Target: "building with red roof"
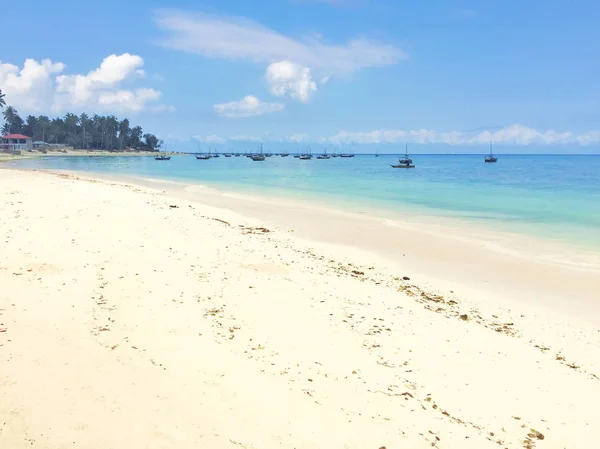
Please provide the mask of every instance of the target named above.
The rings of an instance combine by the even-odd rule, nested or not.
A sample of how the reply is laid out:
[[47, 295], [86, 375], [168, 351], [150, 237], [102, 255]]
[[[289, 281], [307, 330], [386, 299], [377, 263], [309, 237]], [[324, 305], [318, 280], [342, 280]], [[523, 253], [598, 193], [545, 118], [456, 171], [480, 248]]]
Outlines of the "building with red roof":
[[0, 138], [0, 150], [8, 151], [13, 152], [24, 151], [28, 151], [33, 149], [33, 145], [32, 138], [21, 134], [8, 134]]
[[4, 139], [19, 139], [23, 140], [30, 139], [32, 138], [21, 134], [9, 134], [1, 137]]

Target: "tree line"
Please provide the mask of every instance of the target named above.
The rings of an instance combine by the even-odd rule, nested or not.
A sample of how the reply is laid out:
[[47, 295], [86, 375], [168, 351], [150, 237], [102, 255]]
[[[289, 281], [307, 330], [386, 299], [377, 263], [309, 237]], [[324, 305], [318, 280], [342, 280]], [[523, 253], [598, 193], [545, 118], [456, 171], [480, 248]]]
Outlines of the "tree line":
[[1, 130], [3, 135], [10, 134], [22, 134], [32, 137], [34, 141], [41, 141], [53, 144], [63, 144], [74, 148], [85, 149], [120, 150], [127, 147], [131, 148], [155, 151], [161, 148], [163, 142], [157, 138], [154, 134], [144, 133], [140, 126], [131, 126], [127, 118], [120, 120], [113, 115], [103, 116], [95, 114], [91, 116], [85, 113], [78, 115], [67, 113], [64, 117], [50, 118], [45, 115], [34, 116], [30, 114], [23, 120], [14, 108], [5, 104], [4, 96], [0, 89], [0, 108], [4, 109], [2, 114], [5, 122]]

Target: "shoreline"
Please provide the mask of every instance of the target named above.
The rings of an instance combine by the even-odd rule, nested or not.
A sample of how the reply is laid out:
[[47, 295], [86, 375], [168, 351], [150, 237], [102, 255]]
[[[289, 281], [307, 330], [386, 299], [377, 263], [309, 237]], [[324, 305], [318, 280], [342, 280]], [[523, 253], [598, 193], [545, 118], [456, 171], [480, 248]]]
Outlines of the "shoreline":
[[[600, 252], [583, 250], [574, 245], [491, 229], [461, 220], [409, 214], [385, 215], [384, 211], [372, 209], [363, 211], [333, 208], [326, 202], [314, 202], [275, 196], [242, 194], [200, 184], [162, 179], [113, 174], [44, 169], [19, 169], [15, 171], [32, 171], [87, 180], [101, 180], [156, 190], [173, 197], [238, 214], [270, 227], [276, 227], [308, 241], [342, 246], [368, 252], [400, 265], [402, 270], [410, 271], [435, 290], [451, 290], [454, 284], [469, 285], [471, 297], [479, 294], [497, 296], [496, 300], [505, 301], [496, 292], [512, 298], [507, 304], [522, 302], [534, 305], [547, 305], [571, 316], [592, 320], [600, 311], [600, 301], [597, 294], [600, 289]], [[564, 279], [560, 282], [539, 283], [541, 279]], [[540, 295], [548, 300], [540, 303]], [[595, 322], [600, 325], [600, 317]]]
[[[147, 175], [120, 173], [115, 174], [102, 171], [93, 171], [93, 169], [73, 170], [73, 172], [106, 178], [128, 180], [132, 182], [152, 183], [159, 182], [172, 183], [172, 186], [186, 185], [215, 190], [252, 201], [256, 199], [291, 202], [310, 207], [316, 206], [330, 210], [334, 209], [355, 214], [376, 216], [388, 220], [389, 226], [400, 225], [400, 227], [420, 227], [425, 224], [430, 232], [442, 233], [456, 231], [470, 239], [477, 238], [487, 245], [498, 245], [500, 250], [512, 250], [516, 247], [522, 253], [533, 254], [536, 250], [549, 244], [557, 249], [557, 254], [538, 254], [547, 261], [575, 253], [586, 254], [590, 257], [579, 257], [572, 262], [577, 265], [600, 266], [600, 259], [595, 256], [600, 254], [600, 234], [593, 225], [594, 221], [585, 221], [581, 225], [576, 219], [576, 215], [567, 219], [554, 219], [551, 215], [540, 221], [534, 216], [528, 218], [491, 212], [475, 212], [469, 208], [462, 210], [449, 208], [420, 205], [411, 201], [400, 200], [391, 203], [380, 197], [372, 201], [362, 197], [357, 198], [340, 196], [339, 192], [321, 194], [315, 191], [306, 192], [283, 187], [261, 187], [261, 185], [233, 183], [226, 180], [210, 180], [192, 179], [189, 169], [183, 177], [169, 177], [168, 173], [158, 174], [154, 181]], [[70, 168], [50, 168], [38, 167], [33, 170], [70, 171]], [[121, 162], [127, 166], [129, 162]], [[593, 197], [586, 200], [593, 201]], [[15, 168], [19, 169], [18, 163]]]
[[10, 166], [5, 168], [13, 170], [35, 171], [68, 174], [84, 178], [88, 177], [135, 184], [153, 188], [162, 186], [164, 190], [174, 194], [185, 195], [189, 198], [194, 193], [200, 196], [204, 193], [211, 195], [221, 195], [225, 198], [253, 202], [258, 202], [275, 206], [286, 205], [301, 209], [314, 209], [322, 213], [329, 213], [350, 218], [356, 217], [360, 218], [369, 217], [388, 226], [410, 231], [417, 230], [440, 237], [446, 235], [457, 240], [470, 240], [500, 252], [538, 261], [563, 266], [595, 270], [600, 270], [600, 247], [590, 247], [587, 242], [557, 239], [553, 236], [532, 231], [518, 231], [513, 228], [502, 227], [499, 222], [486, 220], [471, 219], [463, 216], [453, 216], [442, 211], [436, 213], [434, 208], [426, 211], [410, 207], [406, 210], [396, 211], [383, 207], [337, 201], [333, 198], [315, 198], [294, 194], [294, 191], [286, 190], [284, 195], [260, 190], [249, 194], [245, 190], [250, 188], [237, 185], [201, 183], [190, 180], [178, 180], [158, 177], [154, 178], [128, 174], [45, 168], [23, 168]]
[[[6, 361], [0, 374], [2, 395], [0, 444], [19, 449], [29, 447], [31, 438], [51, 449], [73, 443], [90, 448], [121, 446], [250, 448], [301, 447], [305, 448], [426, 447], [478, 449], [497, 447], [555, 447], [586, 448], [595, 443], [593, 404], [600, 400], [600, 341], [597, 307], [576, 285], [584, 275], [594, 288], [596, 275], [562, 267], [562, 277], [552, 277], [542, 265], [524, 261], [498, 285], [491, 279], [479, 286], [477, 273], [470, 272], [471, 279], [443, 279], [438, 268], [460, 258], [495, 272], [502, 260], [480, 255], [486, 249], [463, 242], [438, 244], [422, 237], [402, 255], [347, 244], [336, 221], [337, 240], [325, 242], [310, 236], [310, 229], [327, 230], [321, 211], [293, 211], [295, 206], [278, 207], [247, 207], [224, 196], [202, 191], [202, 201], [154, 187], [72, 174], [19, 170], [1, 170], [3, 256], [0, 266], [0, 353]], [[554, 293], [570, 304], [579, 297], [582, 314], [567, 314], [548, 288], [567, 288]], [[428, 242], [427, 267], [420, 267], [416, 252], [422, 242]], [[277, 223], [276, 212], [293, 218], [295, 230]], [[538, 277], [533, 292], [523, 291], [530, 275], [525, 266]], [[354, 217], [355, 233], [374, 228], [368, 217], [360, 225]], [[137, 416], [134, 431], [128, 426], [130, 416]], [[393, 241], [398, 249], [406, 243]]]
[[[582, 246], [568, 242], [492, 227], [486, 223], [459, 217], [419, 213], [412, 210], [395, 212], [388, 209], [334, 203], [329, 201], [303, 197], [289, 197], [263, 192], [250, 194], [220, 186], [158, 178], [146, 178], [119, 174], [111, 175], [87, 172], [94, 177], [135, 184], [152, 188], [162, 187], [164, 191], [202, 202], [201, 196], [209, 195], [213, 201], [218, 197], [226, 200], [230, 199], [238, 203], [246, 201], [276, 207], [286, 206], [299, 210], [313, 210], [322, 216], [327, 214], [349, 219], [370, 219], [376, 223], [406, 231], [416, 231], [437, 237], [447, 236], [450, 240], [471, 241], [495, 251], [535, 261], [596, 271], [600, 271], [600, 250], [584, 250]], [[532, 252], [538, 252], [543, 247], [552, 247], [552, 254], [560, 253], [560, 260], [547, 255], [530, 256]], [[569, 253], [582, 256], [579, 261], [564, 260], [564, 256]], [[59, 172], [82, 177], [81, 172], [63, 170]]]
[[[4, 153], [0, 153], [0, 163], [5, 162], [17, 161], [25, 159], [32, 159], [52, 157], [144, 157], [155, 156], [161, 152], [141, 151], [119, 151], [97, 150], [91, 150], [67, 148], [64, 153], [60, 151], [49, 151], [46, 153], [42, 153], [36, 150], [32, 152], [25, 151], [20, 155], [12, 155]], [[169, 155], [174, 156], [185, 156], [185, 153], [173, 152], [168, 152]]]
[[[593, 321], [600, 326], [600, 306], [597, 293], [600, 289], [600, 252], [585, 253], [574, 246], [473, 226], [460, 230], [464, 223], [450, 219], [437, 223], [430, 217], [411, 216], [409, 222], [397, 216], [390, 227], [390, 217], [372, 216], [368, 211], [363, 214], [328, 207], [323, 204], [317, 206], [313, 203], [259, 195], [241, 195], [209, 187], [187, 183], [165, 182], [117, 175], [106, 179], [151, 188], [159, 188], [165, 194], [236, 213], [264, 224], [282, 229], [308, 241], [341, 246], [367, 252], [400, 265], [402, 271], [411, 273], [436, 291], [449, 290], [456, 284], [469, 286], [471, 297], [480, 294], [497, 296], [496, 291], [512, 298], [507, 304], [519, 302], [540, 305], [539, 296], [549, 298], [544, 305], [559, 309], [564, 313]], [[540, 283], [538, 279], [564, 279], [550, 284]], [[70, 171], [71, 176], [81, 176]]]

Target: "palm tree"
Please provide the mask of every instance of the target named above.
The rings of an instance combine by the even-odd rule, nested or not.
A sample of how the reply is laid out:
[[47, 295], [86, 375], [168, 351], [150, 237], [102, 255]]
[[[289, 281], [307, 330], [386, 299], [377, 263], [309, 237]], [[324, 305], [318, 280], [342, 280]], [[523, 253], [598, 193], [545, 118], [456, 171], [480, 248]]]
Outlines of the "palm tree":
[[36, 116], [28, 115], [25, 121], [25, 125], [23, 129], [23, 134], [30, 136], [32, 136], [34, 140], [39, 140], [39, 134], [38, 129], [39, 131], [38, 120]]
[[40, 127], [41, 131], [41, 140], [45, 142], [46, 140], [46, 133], [47, 131], [50, 127], [51, 123], [50, 119], [46, 116], [43, 115], [38, 117], [38, 126]]
[[103, 134], [101, 129], [102, 121], [103, 117], [99, 116], [98, 114], [94, 114], [91, 120], [92, 126], [92, 134], [93, 148], [98, 149], [102, 149], [103, 139]]
[[144, 134], [145, 145], [152, 151], [157, 150], [160, 145], [160, 143], [158, 139], [155, 135], [151, 134], [147, 133], [149, 134]]
[[127, 145], [131, 147], [136, 148], [142, 145], [141, 138], [142, 140], [143, 135], [143, 131], [141, 127], [140, 126], [136, 126], [130, 129], [132, 130], [130, 131], [128, 140]]
[[86, 113], [82, 113], [79, 118], [79, 121], [81, 125], [82, 129], [82, 139], [83, 147], [88, 150], [88, 136], [86, 130], [86, 129], [90, 123], [90, 119]]
[[130, 125], [129, 120], [126, 118], [120, 122], [119, 123], [119, 149], [123, 149], [125, 143], [129, 134], [129, 129]]
[[3, 134], [17, 133], [21, 133], [24, 123], [22, 119], [17, 112], [12, 106], [8, 106], [2, 113], [5, 123], [2, 129]]
[[0, 134], [21, 133], [33, 136], [34, 140], [40, 140], [56, 144], [68, 144], [77, 148], [114, 150], [126, 147], [138, 148], [144, 144], [143, 139], [146, 145], [155, 150], [161, 147], [162, 142], [154, 134], [145, 134], [140, 126], [132, 126], [127, 118], [120, 120], [113, 115], [103, 116], [95, 114], [91, 117], [84, 113], [78, 116], [69, 112], [62, 118], [51, 119], [44, 115], [37, 116], [29, 115], [24, 121], [13, 107], [5, 105], [4, 95], [0, 90], [0, 105], [2, 109], [0, 117], [4, 119], [4, 124], [0, 128]]
[[76, 148], [78, 146], [79, 140], [77, 131], [77, 127], [79, 122], [79, 117], [72, 113], [67, 113], [63, 118], [66, 134], [66, 143], [71, 146]]
[[77, 129], [77, 126], [79, 122], [79, 117], [72, 113], [67, 113], [64, 117], [64, 122], [67, 128], [68, 132], [76, 133]]
[[106, 118], [106, 123], [107, 139], [109, 146], [108, 150], [115, 150], [115, 141], [117, 140], [117, 136], [119, 125], [118, 119], [115, 116], [111, 115]]
[[50, 129], [50, 140], [57, 144], [60, 142], [65, 142], [67, 134], [64, 120], [60, 118], [55, 118], [51, 120]]

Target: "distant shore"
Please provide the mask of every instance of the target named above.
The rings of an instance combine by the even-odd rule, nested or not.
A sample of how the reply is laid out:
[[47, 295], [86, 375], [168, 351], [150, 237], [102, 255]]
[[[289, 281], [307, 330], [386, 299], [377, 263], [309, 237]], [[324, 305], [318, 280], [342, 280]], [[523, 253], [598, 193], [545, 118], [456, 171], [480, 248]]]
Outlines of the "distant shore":
[[[160, 152], [144, 151], [119, 151], [97, 150], [74, 149], [66, 147], [64, 151], [52, 150], [45, 153], [35, 150], [31, 152], [24, 151], [21, 155], [12, 155], [4, 153], [0, 153], [0, 162], [43, 157], [70, 156], [85, 157], [89, 157], [130, 156], [155, 156]], [[175, 152], [166, 152], [170, 155], [182, 155], [185, 153]]]
[[477, 242], [412, 229], [388, 229], [367, 217], [232, 196], [207, 189], [155, 183], [126, 182], [76, 174], [0, 169], [0, 253], [0, 342], [1, 446], [22, 449], [35, 444], [52, 449], [74, 444], [92, 449], [108, 447], [252, 448], [301, 447], [307, 449], [385, 447], [486, 449], [491, 448], [590, 448], [596, 443], [594, 404], [600, 401], [600, 332], [597, 272], [500, 253]]

